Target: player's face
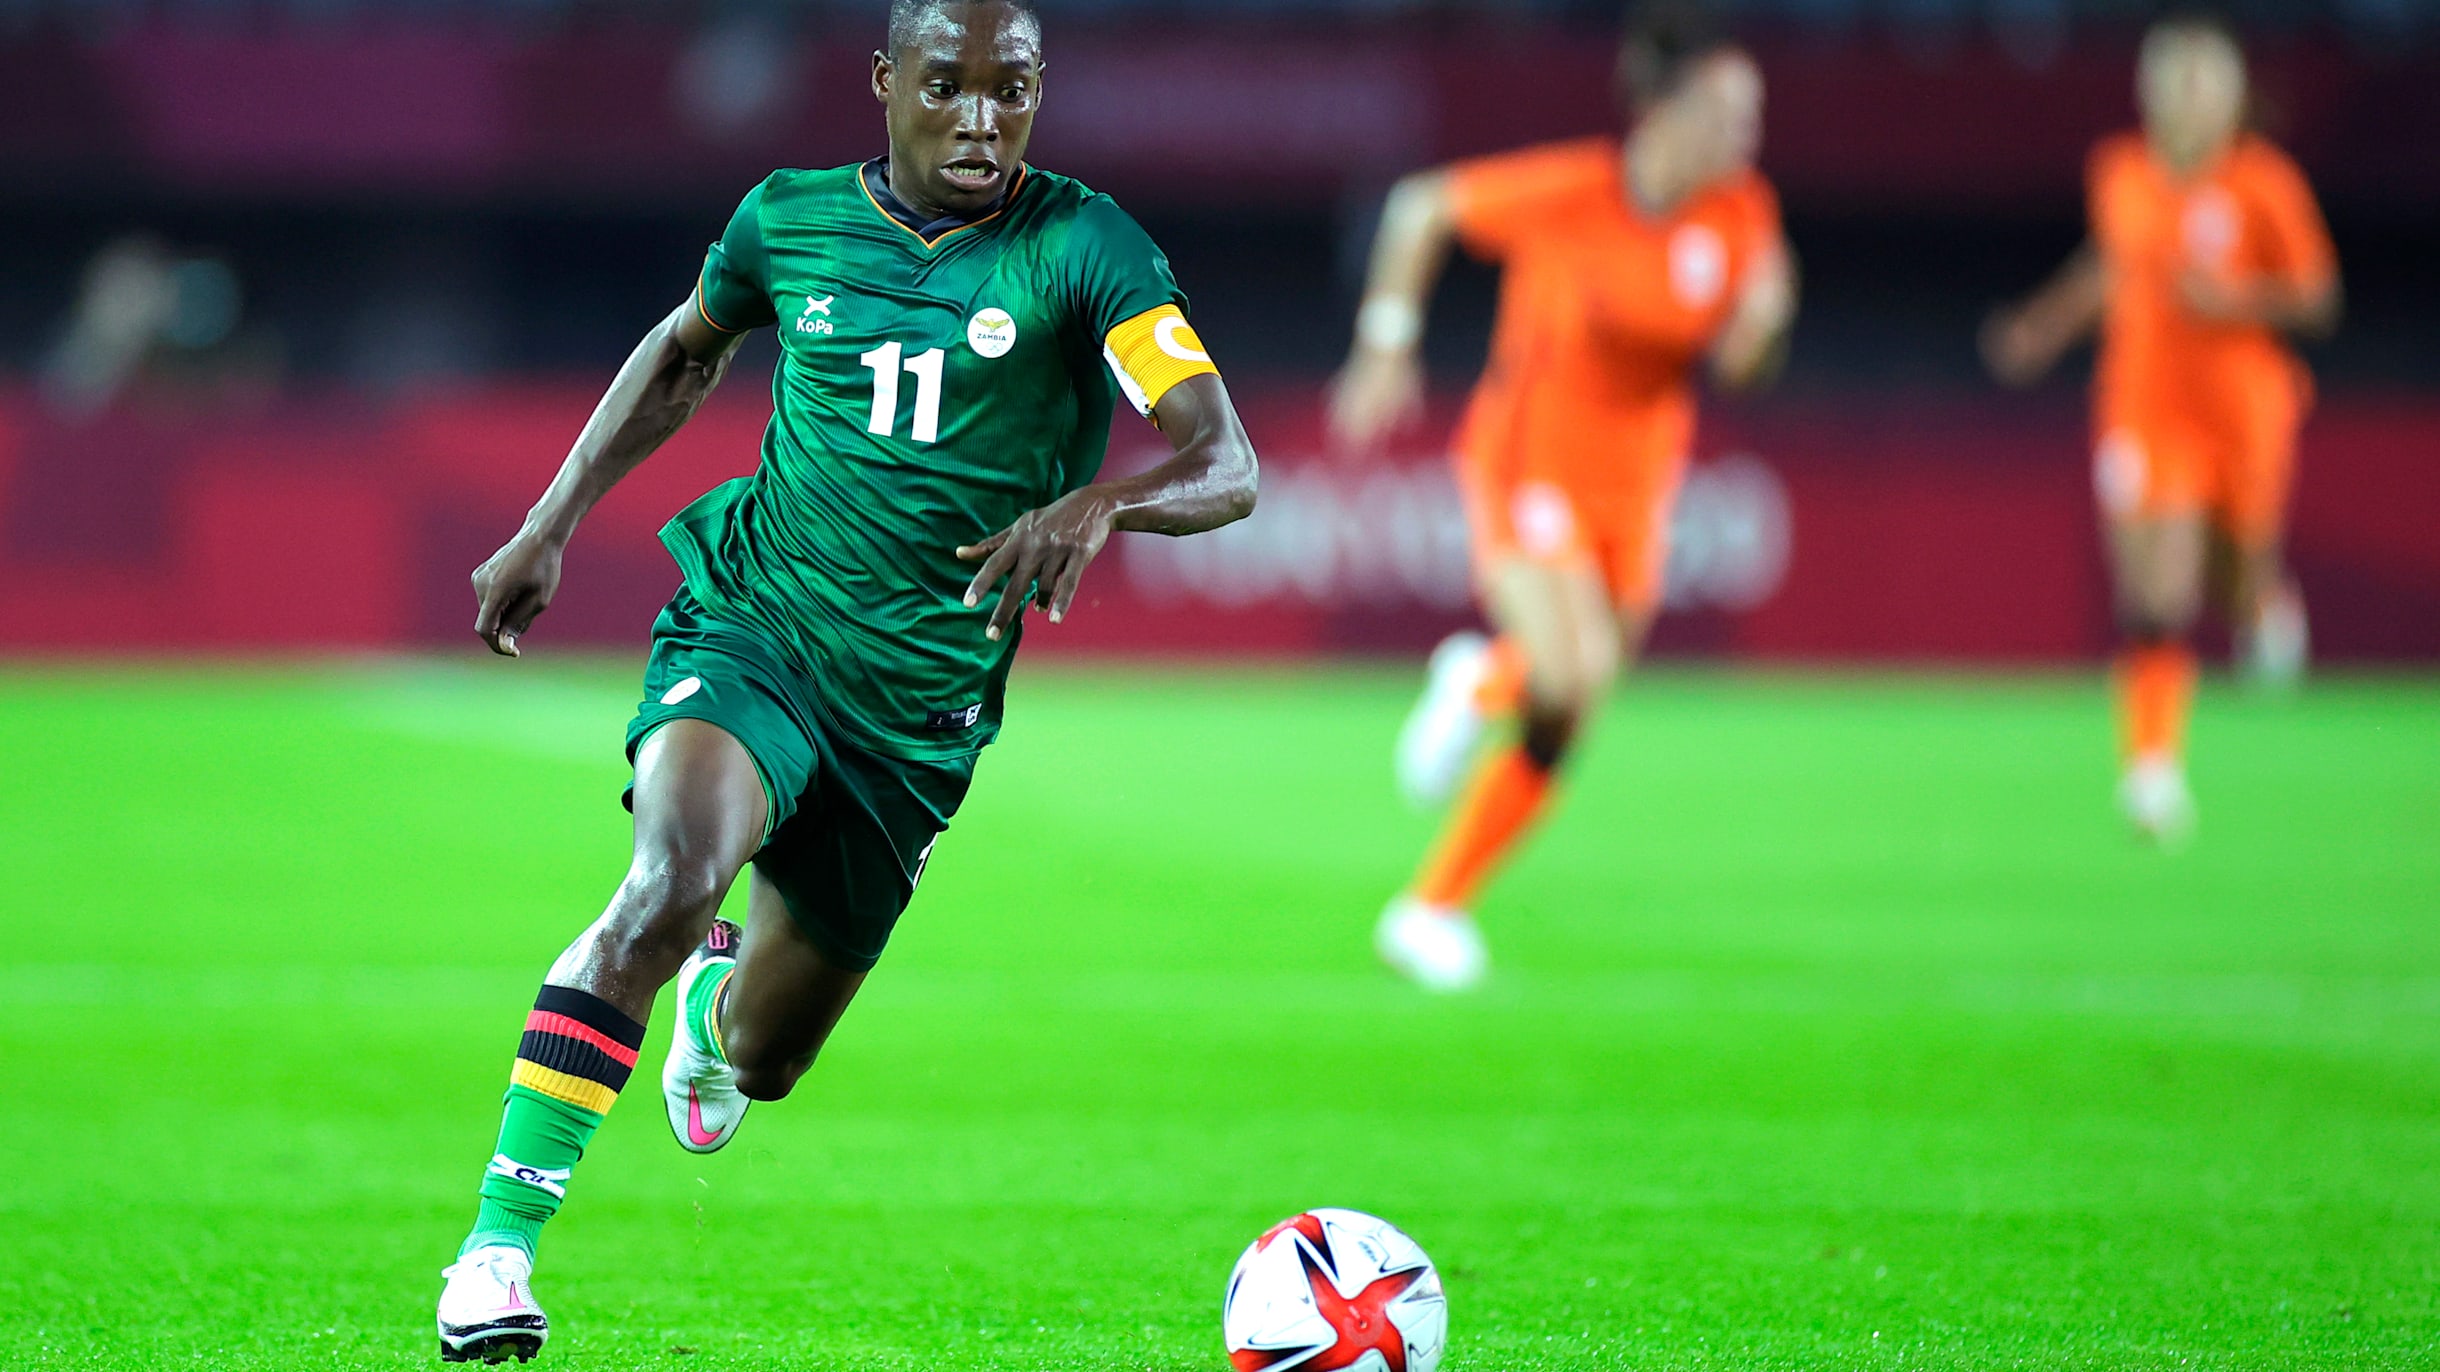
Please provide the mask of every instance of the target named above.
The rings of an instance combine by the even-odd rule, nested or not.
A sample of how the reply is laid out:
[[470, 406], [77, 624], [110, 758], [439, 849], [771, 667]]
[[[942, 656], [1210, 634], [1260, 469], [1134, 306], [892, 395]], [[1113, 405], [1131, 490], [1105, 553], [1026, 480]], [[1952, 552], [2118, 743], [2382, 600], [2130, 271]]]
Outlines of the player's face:
[[1760, 148], [1764, 89], [1758, 66], [1744, 53], [1730, 48], [1705, 58], [1688, 77], [1684, 87], [1671, 98], [1672, 116], [1679, 127], [1686, 163], [1698, 184], [1750, 167]]
[[2207, 30], [2174, 28], [2155, 31], [2145, 40], [2138, 72], [2138, 97], [2148, 138], [2172, 161], [2187, 165], [2201, 160], [2232, 138], [2240, 124], [2246, 93], [2246, 78], [2241, 54], [2223, 35]]
[[981, 209], [1002, 192], [1023, 159], [1040, 96], [1042, 71], [1039, 28], [1029, 16], [992, 0], [977, 0], [934, 8], [900, 51], [874, 55], [873, 89], [886, 108], [893, 186], [920, 211], [959, 215]]

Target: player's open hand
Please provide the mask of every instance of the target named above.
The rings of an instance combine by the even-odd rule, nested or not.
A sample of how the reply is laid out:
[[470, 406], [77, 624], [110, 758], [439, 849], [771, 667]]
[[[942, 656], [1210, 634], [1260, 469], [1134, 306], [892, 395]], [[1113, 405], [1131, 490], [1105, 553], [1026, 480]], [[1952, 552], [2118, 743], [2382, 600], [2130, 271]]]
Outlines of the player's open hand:
[[2038, 381], [2056, 361], [2056, 350], [2048, 345], [2022, 309], [2006, 308], [1994, 310], [1986, 319], [1977, 337], [1983, 359], [1993, 377], [2008, 386], [2023, 387]]
[[965, 593], [964, 604], [973, 608], [996, 586], [1006, 581], [985, 628], [986, 637], [997, 641], [1022, 612], [1029, 595], [1036, 608], [1047, 610], [1052, 623], [1060, 622], [1074, 600], [1085, 568], [1105, 545], [1112, 528], [1114, 511], [1089, 487], [1021, 516], [1014, 524], [976, 543], [957, 548], [959, 558], [983, 563]]
[[1365, 453], [1374, 450], [1396, 430], [1420, 417], [1424, 407], [1424, 379], [1421, 365], [1411, 350], [1357, 349], [1334, 379], [1328, 395], [1327, 422], [1331, 443], [1342, 451]]
[[497, 655], [520, 657], [517, 641], [551, 602], [561, 575], [561, 547], [556, 541], [520, 533], [477, 569], [471, 580], [480, 605], [474, 631]]

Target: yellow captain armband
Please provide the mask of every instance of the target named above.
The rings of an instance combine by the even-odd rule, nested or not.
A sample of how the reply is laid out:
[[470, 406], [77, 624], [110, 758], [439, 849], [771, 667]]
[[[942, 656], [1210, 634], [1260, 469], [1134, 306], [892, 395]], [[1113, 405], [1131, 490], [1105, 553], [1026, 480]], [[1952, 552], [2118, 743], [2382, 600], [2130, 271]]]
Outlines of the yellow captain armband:
[[1217, 373], [1217, 369], [1185, 315], [1173, 304], [1164, 304], [1113, 326], [1105, 340], [1104, 356], [1124, 393], [1140, 414], [1149, 417], [1165, 393], [1192, 376]]

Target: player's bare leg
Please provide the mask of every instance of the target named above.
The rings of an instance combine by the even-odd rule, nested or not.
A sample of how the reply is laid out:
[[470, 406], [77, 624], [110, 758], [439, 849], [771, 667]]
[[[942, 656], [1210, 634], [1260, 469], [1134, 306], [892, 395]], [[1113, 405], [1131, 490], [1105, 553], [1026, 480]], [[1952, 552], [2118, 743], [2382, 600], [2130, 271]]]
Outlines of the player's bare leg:
[[1525, 658], [1525, 699], [1522, 711], [1525, 734], [1540, 741], [1554, 766], [1588, 716], [1605, 698], [1620, 664], [1622, 649], [1619, 623], [1599, 575], [1590, 568], [1543, 563], [1520, 557], [1507, 559], [1492, 570], [1489, 587], [1491, 616], [1501, 632], [1518, 646]]
[[2116, 616], [2125, 645], [2120, 664], [2125, 763], [2119, 794], [2121, 807], [2141, 834], [2156, 841], [2173, 842], [2183, 837], [2193, 823], [2193, 807], [2184, 772], [2184, 735], [2198, 669], [2189, 639], [2204, 602], [2208, 556], [2207, 526], [2199, 513], [2112, 520], [2105, 531], [2113, 574]]
[[1467, 909], [1483, 882], [1543, 810], [1552, 775], [1605, 697], [1624, 653], [1622, 628], [1599, 576], [1589, 568], [1541, 563], [1517, 556], [1490, 568], [1484, 589], [1493, 622], [1526, 663], [1518, 740], [1487, 758], [1411, 887], [1388, 905], [1376, 930], [1376, 948], [1392, 967], [1431, 990], [1462, 990], [1477, 983], [1487, 968], [1487, 951]]
[[835, 967], [803, 933], [776, 887], [758, 871], [751, 876], [749, 919], [744, 931], [717, 919], [679, 974], [678, 1000], [681, 1018], [663, 1070], [664, 1093], [673, 1135], [691, 1152], [715, 1152], [733, 1137], [751, 1101], [781, 1099], [804, 1073], [867, 975]]
[[1618, 607], [1613, 619], [1617, 632], [1617, 653], [1612, 676], [1622, 676], [1634, 668], [1639, 661], [1654, 622], [1656, 612], [1650, 608], [1629, 605]]
[[769, 806], [752, 758], [732, 735], [705, 720], [677, 719], [654, 731], [638, 751], [634, 804], [636, 835], [631, 867], [608, 908], [555, 962], [546, 981], [593, 994], [643, 1022], [655, 997], [705, 935], [732, 882], [762, 842]]
[[2228, 590], [2228, 616], [2240, 664], [2255, 681], [2275, 687], [2291, 687], [2301, 681], [2309, 660], [2309, 631], [2304, 597], [2285, 559], [2283, 541], [2276, 537], [2236, 542], [2229, 551], [2231, 574]]
[[449, 1362], [531, 1357], [547, 1337], [548, 1323], [529, 1289], [534, 1247], [541, 1227], [559, 1207], [573, 1169], [631, 1071], [654, 997], [705, 934], [730, 883], [761, 841], [767, 805], [753, 762], [730, 734], [701, 721], [680, 719], [657, 730], [638, 752], [634, 842], [630, 868], [605, 912], [554, 962], [520, 1044], [496, 1151], [482, 1184], [482, 1210], [448, 1277], [437, 1314], [443, 1358]]
[[789, 913], [777, 889], [757, 876], [751, 890], [751, 918], [723, 1014], [728, 1056], [737, 1073], [740, 1092], [753, 1100], [774, 1100], [784, 1097], [810, 1067], [869, 973], [836, 968]]

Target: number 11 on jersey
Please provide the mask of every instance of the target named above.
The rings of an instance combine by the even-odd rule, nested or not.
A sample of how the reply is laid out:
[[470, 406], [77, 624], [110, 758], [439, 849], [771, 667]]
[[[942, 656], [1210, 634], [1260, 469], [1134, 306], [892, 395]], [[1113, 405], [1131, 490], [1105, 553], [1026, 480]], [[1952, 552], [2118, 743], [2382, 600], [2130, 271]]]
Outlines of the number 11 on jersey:
[[917, 393], [911, 431], [913, 441], [930, 444], [937, 441], [945, 352], [937, 347], [907, 358], [899, 341], [886, 342], [860, 356], [859, 361], [875, 374], [868, 432], [888, 437], [895, 429], [901, 371], [917, 379]]

